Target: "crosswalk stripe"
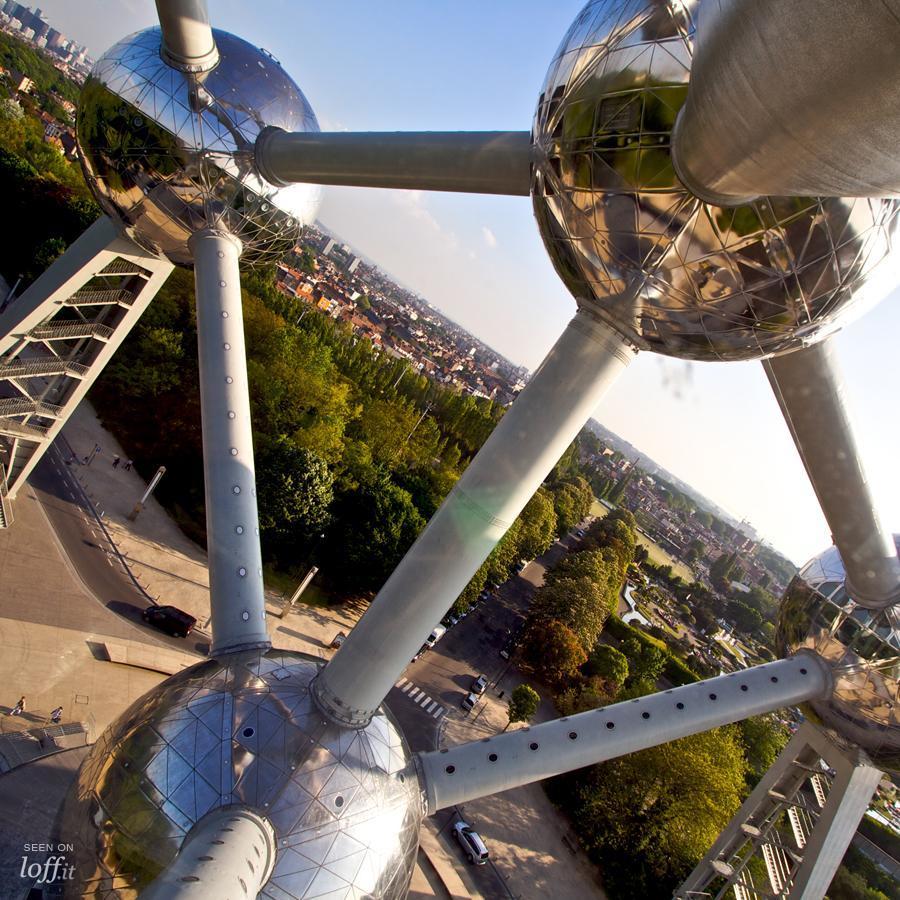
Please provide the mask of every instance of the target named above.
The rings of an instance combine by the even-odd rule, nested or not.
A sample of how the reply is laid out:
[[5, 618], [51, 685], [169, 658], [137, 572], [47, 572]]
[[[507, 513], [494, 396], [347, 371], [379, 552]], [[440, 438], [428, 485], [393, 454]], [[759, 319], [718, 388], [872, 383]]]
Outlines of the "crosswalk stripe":
[[400, 688], [403, 684], [407, 682], [407, 679], [403, 676], [400, 680], [395, 683], [395, 687]]
[[436, 701], [432, 701], [428, 708], [426, 710], [429, 714], [433, 712], [434, 710], [438, 705]]
[[421, 700], [417, 701], [420, 706], [424, 708], [431, 700], [431, 699], [428, 695], [424, 695]]
[[408, 695], [413, 701], [417, 702], [419, 697], [423, 692], [419, 688], [414, 688]]
[[437, 718], [442, 715], [445, 711], [445, 709], [443, 706], [439, 706], [437, 710], [432, 714], [432, 717]]
[[411, 682], [409, 682], [401, 688], [401, 691], [406, 694], [408, 694], [413, 691], [416, 690], [415, 685]]

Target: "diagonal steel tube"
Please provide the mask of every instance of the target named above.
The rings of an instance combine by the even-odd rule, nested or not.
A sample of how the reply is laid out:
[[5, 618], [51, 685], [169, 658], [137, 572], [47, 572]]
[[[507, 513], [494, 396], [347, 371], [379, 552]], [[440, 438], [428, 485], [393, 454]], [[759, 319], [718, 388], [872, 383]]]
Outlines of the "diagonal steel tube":
[[841, 555], [847, 575], [847, 590], [856, 601], [866, 606], [880, 608], [900, 601], [900, 564], [892, 536], [881, 520], [865, 471], [845, 399], [845, 391], [831, 339], [812, 346], [764, 361], [763, 365]]
[[324, 712], [339, 723], [356, 726], [367, 723], [405, 667], [532, 496], [636, 352], [624, 338], [583, 310], [579, 312], [562, 334], [519, 398], [515, 401], [332, 660], [313, 682], [313, 693]]
[[704, 0], [699, 12], [699, 23], [687, 99], [679, 114], [673, 135], [673, 163], [683, 183], [699, 198], [722, 205], [735, 205], [761, 195], [880, 197], [900, 191], [900, 155], [896, 151], [900, 130], [900, 53], [900, 0]]
[[532, 148], [529, 132], [499, 132], [289, 133], [276, 128], [267, 128], [258, 138], [256, 150], [257, 166], [266, 179], [274, 184], [305, 182], [321, 184], [528, 196], [530, 192]]
[[199, 73], [207, 71], [215, 66], [218, 60], [218, 53], [210, 24], [206, 0], [155, 0], [162, 33], [162, 56], [167, 63], [184, 72]]
[[802, 652], [793, 657], [640, 698], [447, 749], [417, 754], [417, 761], [424, 780], [428, 813], [634, 752], [830, 693], [833, 684], [827, 663], [815, 654]]
[[242, 245], [234, 236], [209, 229], [194, 234], [188, 242], [194, 257], [201, 411], [212, 627], [211, 657], [237, 650], [271, 646], [266, 627], [250, 410], [238, 263]]

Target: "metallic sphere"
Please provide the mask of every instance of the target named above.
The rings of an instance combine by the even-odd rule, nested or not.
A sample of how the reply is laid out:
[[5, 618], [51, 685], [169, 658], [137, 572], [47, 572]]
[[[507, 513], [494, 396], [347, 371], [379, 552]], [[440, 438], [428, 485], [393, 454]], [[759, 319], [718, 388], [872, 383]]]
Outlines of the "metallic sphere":
[[689, 360], [748, 360], [791, 350], [835, 331], [860, 302], [856, 293], [874, 266], [888, 255], [897, 220], [898, 200], [764, 197], [743, 207], [725, 208], [704, 203], [687, 191], [674, 172], [670, 155], [672, 129], [690, 83], [697, 2], [689, 0], [592, 0], [579, 14], [552, 61], [537, 106], [533, 131], [537, 158], [532, 187], [535, 215], [553, 264], [580, 306], [590, 308], [638, 347]]
[[191, 265], [187, 239], [202, 228], [218, 226], [237, 236], [244, 243], [242, 261], [252, 263], [275, 260], [293, 247], [303, 226], [315, 218], [320, 189], [309, 185], [273, 186], [260, 177], [253, 158], [256, 138], [267, 125], [294, 131], [319, 131], [317, 120], [304, 95], [276, 60], [245, 41], [226, 32], [214, 31], [221, 61], [205, 76], [187, 76], [165, 64], [160, 56], [161, 30], [151, 27], [116, 43], [97, 63], [81, 94], [76, 135], [86, 179], [104, 211], [122, 224], [132, 239], [151, 252], [163, 254], [176, 264]]
[[346, 730], [329, 723], [314, 705], [307, 688], [322, 662], [294, 651], [248, 651], [198, 664], [175, 675], [134, 703], [111, 725], [92, 748], [65, 803], [60, 833], [76, 843], [78, 884], [71, 885], [72, 896], [132, 896], [146, 887], [177, 854], [187, 832], [206, 812], [232, 804], [245, 804], [268, 819], [276, 833], [277, 853], [273, 873], [259, 897], [283, 899], [329, 896], [405, 898], [415, 861], [424, 806], [415, 766], [395, 723], [381, 711], [364, 730]]
[[830, 664], [835, 682], [834, 693], [828, 700], [811, 700], [806, 710], [814, 720], [842, 739], [865, 750], [877, 766], [900, 773], [900, 611], [895, 607], [875, 611], [857, 605], [846, 593], [844, 567], [837, 549], [832, 547], [808, 563], [791, 582], [782, 601], [777, 628], [777, 647], [782, 656], [804, 648], [811, 649]]

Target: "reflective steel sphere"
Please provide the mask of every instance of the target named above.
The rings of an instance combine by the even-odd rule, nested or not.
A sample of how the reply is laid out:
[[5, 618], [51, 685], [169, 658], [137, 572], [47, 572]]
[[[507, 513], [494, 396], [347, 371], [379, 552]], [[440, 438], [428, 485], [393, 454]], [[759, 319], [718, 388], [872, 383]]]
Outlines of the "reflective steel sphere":
[[[782, 601], [777, 628], [777, 645], [780, 654], [787, 655], [801, 648], [813, 650], [830, 664], [835, 682], [834, 694], [830, 699], [810, 701], [807, 710], [813, 719], [844, 740], [865, 750], [879, 767], [900, 773], [900, 611], [895, 607], [874, 611], [859, 606], [848, 597], [844, 585], [844, 568], [837, 549], [832, 547], [808, 563], [791, 582]], [[900, 548], [900, 539], [894, 538]]]
[[136, 243], [181, 265], [192, 264], [187, 242], [191, 234], [208, 226], [220, 226], [240, 238], [244, 248], [242, 260], [251, 264], [277, 259], [294, 246], [302, 226], [315, 218], [320, 189], [306, 184], [277, 188], [258, 175], [253, 156], [255, 139], [265, 126], [277, 126], [290, 131], [319, 131], [317, 120], [304, 95], [276, 60], [236, 36], [214, 30], [221, 61], [213, 70], [195, 80], [168, 66], [160, 57], [161, 36], [158, 27], [136, 33], [113, 46], [97, 63], [83, 89], [78, 109], [77, 140], [86, 179], [104, 211], [122, 224]]
[[102, 735], [86, 759], [64, 805], [60, 833], [76, 843], [78, 883], [71, 886], [71, 896], [133, 896], [151, 882], [176, 855], [188, 830], [207, 812], [231, 804], [246, 804], [270, 821], [278, 838], [274, 872], [260, 896], [269, 898], [350, 897], [405, 898], [415, 861], [424, 804], [414, 765], [398, 729], [386, 713], [378, 713], [364, 730], [345, 730], [328, 723], [313, 704], [307, 687], [321, 662], [292, 651], [250, 651], [203, 662], [173, 676], [132, 705]]
[[560, 276], [581, 306], [589, 307], [639, 347], [682, 358], [701, 360], [753, 359], [790, 350], [835, 331], [859, 301], [855, 294], [873, 267], [888, 254], [897, 219], [897, 200], [765, 197], [739, 208], [720, 208], [698, 200], [678, 181], [669, 156], [672, 128], [690, 83], [697, 3], [690, 0], [593, 0], [579, 14], [552, 61], [537, 106], [533, 130], [537, 157], [532, 188], [535, 213], [545, 245]]

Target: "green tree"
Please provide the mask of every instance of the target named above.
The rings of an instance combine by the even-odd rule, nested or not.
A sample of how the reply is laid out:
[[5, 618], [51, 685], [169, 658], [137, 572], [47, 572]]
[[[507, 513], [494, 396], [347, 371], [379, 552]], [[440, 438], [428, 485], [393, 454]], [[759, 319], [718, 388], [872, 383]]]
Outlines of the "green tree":
[[540, 695], [527, 684], [521, 684], [513, 690], [508, 703], [508, 722], [504, 729], [504, 731], [512, 724], [516, 722], [528, 722], [536, 714], [540, 701]]
[[636, 638], [627, 638], [621, 645], [621, 651], [627, 659], [629, 673], [627, 682], [629, 687], [638, 684], [653, 686], [662, 673], [667, 660], [665, 652], [652, 644], [644, 644]]
[[751, 786], [755, 786], [764, 773], [768, 770], [789, 739], [788, 732], [773, 714], [766, 714], [742, 720], [738, 725], [741, 739], [749, 768], [748, 777], [751, 781]]
[[519, 550], [520, 558], [530, 560], [542, 555], [552, 545], [557, 526], [557, 521], [552, 496], [543, 488], [539, 488], [520, 514], [521, 528], [519, 535]]
[[297, 446], [289, 439], [281, 437], [262, 449], [258, 455], [257, 484], [259, 499], [259, 522], [264, 549], [284, 566], [295, 564], [304, 556], [302, 548], [314, 534], [324, 528], [329, 522], [329, 508], [332, 502], [334, 477], [324, 460], [311, 451]]
[[532, 621], [526, 627], [520, 652], [520, 660], [526, 667], [551, 683], [560, 684], [572, 676], [586, 660], [587, 656], [579, 640], [568, 626], [557, 620]]
[[603, 869], [605, 885], [613, 896], [642, 897], [669, 897], [673, 889], [704, 854], [737, 809], [743, 793], [745, 764], [742, 745], [733, 726], [705, 732], [625, 756], [564, 777], [551, 790], [561, 790], [579, 835], [591, 856]]
[[575, 635], [586, 655], [594, 646], [610, 613], [604, 593], [597, 584], [588, 578], [559, 578], [537, 590], [532, 603], [532, 616], [535, 620], [563, 622]]
[[732, 601], [728, 603], [727, 614], [730, 619], [738, 630], [748, 635], [752, 634], [758, 630], [762, 622], [760, 615], [756, 610], [740, 601]]
[[326, 554], [329, 578], [345, 590], [369, 591], [378, 589], [397, 565], [424, 525], [424, 521], [413, 503], [409, 493], [395, 485], [384, 470], [372, 469], [362, 477], [356, 489], [342, 494], [335, 501], [333, 510], [335, 522], [327, 535]]
[[573, 481], [558, 482], [551, 487], [557, 522], [557, 535], [561, 536], [572, 530], [589, 513], [593, 500], [593, 496], [590, 487], [585, 480], [580, 478]]
[[610, 684], [615, 686], [616, 691], [624, 684], [629, 674], [628, 658], [621, 652], [615, 648], [605, 644], [597, 644], [590, 654], [586, 663], [583, 668], [586, 675], [599, 677]]

